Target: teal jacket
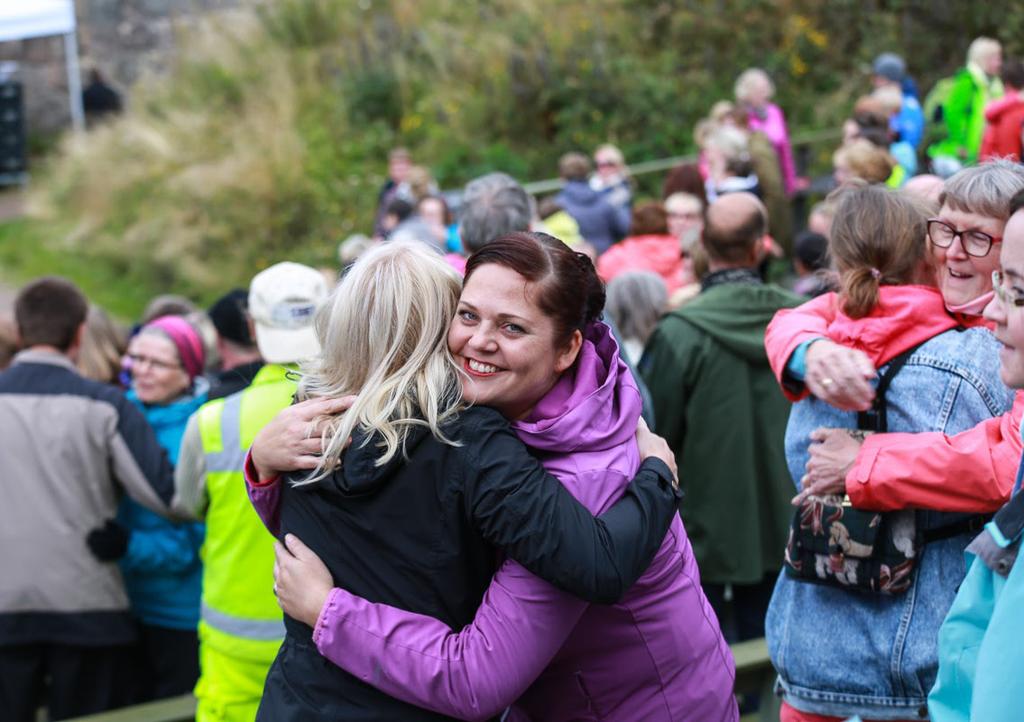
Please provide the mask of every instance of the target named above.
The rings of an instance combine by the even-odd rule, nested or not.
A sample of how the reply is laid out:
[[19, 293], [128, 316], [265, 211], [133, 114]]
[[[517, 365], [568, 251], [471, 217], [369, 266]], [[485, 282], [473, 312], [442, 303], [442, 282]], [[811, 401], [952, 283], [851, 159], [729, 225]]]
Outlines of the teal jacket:
[[[164, 519], [126, 497], [121, 503], [117, 519], [130, 533], [128, 549], [120, 564], [133, 612], [144, 624], [165, 628], [194, 630], [198, 626], [201, 591], [202, 569], [199, 553], [204, 534], [204, 526], [200, 523], [175, 523]], [[181, 439], [189, 417], [207, 400], [205, 383], [202, 388], [170, 404], [160, 405], [143, 404], [131, 390], [126, 395], [143, 413], [155, 432], [159, 443], [167, 452], [172, 464], [176, 464]]]
[[[968, 573], [939, 632], [939, 667], [936, 682], [927, 701], [932, 722], [967, 722], [974, 720], [989, 722], [1017, 722], [1022, 716], [1019, 694], [1020, 672], [1024, 665], [1024, 560], [1019, 559], [1005, 577], [985, 564], [982, 558], [968, 554]], [[1019, 495], [1023, 464], [1014, 489]], [[1004, 540], [1019, 548], [1020, 539]]]

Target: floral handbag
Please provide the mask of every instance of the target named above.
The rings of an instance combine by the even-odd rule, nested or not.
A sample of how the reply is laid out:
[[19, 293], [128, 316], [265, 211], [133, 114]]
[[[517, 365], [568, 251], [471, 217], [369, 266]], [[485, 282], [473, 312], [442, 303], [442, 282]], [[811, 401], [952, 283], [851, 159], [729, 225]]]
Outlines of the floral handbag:
[[[874, 593], [896, 595], [905, 592], [912, 583], [914, 569], [925, 544], [982, 528], [989, 517], [973, 515], [934, 529], [920, 530], [916, 511], [912, 509], [889, 512], [878, 512], [855, 509], [846, 496], [808, 496], [794, 513], [784, 558], [784, 568], [789, 576], [805, 581]], [[885, 394], [892, 380], [917, 348], [913, 347], [894, 358], [879, 379], [872, 409], [858, 414], [858, 428], [863, 431], [886, 433], [887, 425]]]
[[[912, 510], [883, 513], [854, 509], [846, 496], [808, 496], [794, 513], [784, 558], [784, 567], [788, 575], [806, 581], [892, 595], [904, 592], [911, 584], [913, 570], [923, 544], [917, 530], [916, 513]], [[885, 394], [892, 380], [917, 347], [905, 351], [891, 361], [879, 380], [872, 408], [858, 415], [858, 428], [864, 431], [885, 432], [887, 428]]]

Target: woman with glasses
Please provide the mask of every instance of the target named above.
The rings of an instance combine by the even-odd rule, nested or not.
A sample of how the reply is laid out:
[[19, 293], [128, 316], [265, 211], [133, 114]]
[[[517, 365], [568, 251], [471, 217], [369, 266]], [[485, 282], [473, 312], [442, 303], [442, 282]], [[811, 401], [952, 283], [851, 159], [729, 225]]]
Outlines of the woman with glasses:
[[590, 177], [590, 185], [592, 189], [600, 193], [608, 203], [628, 217], [632, 203], [632, 182], [621, 150], [613, 144], [604, 144], [597, 148], [594, 154], [595, 173]]
[[[122, 502], [116, 519], [88, 534], [87, 543], [93, 554], [102, 561], [119, 562], [133, 611], [139, 623], [138, 700], [157, 699], [191, 692], [199, 675], [197, 631], [202, 573], [199, 551], [204, 536], [202, 523], [173, 523], [162, 518], [126, 497]], [[204, 346], [197, 330], [180, 316], [164, 316], [147, 323], [130, 342], [125, 362], [132, 381], [126, 397], [142, 411], [173, 465], [177, 460], [180, 441], [189, 418], [207, 399], [208, 382], [201, 376], [205, 360]]]
[[[766, 638], [783, 696], [783, 722], [817, 722], [859, 715], [864, 720], [918, 720], [936, 672], [935, 636], [963, 576], [962, 552], [981, 522], [976, 515], [919, 511], [911, 519], [878, 519], [870, 524], [899, 530], [901, 521], [915, 524], [912, 531], [893, 533], [893, 544], [904, 551], [913, 538], [924, 541], [906, 554], [914, 559], [912, 570], [894, 563], [882, 570], [870, 592], [855, 587], [871, 566], [858, 562], [866, 543], [884, 544], [886, 536], [869, 543], [855, 516], [843, 516], [837, 497], [827, 501], [817, 497], [801, 508], [801, 528], [821, 527], [830, 551], [805, 558], [796, 546], [786, 559], [792, 570], [802, 566], [808, 576], [797, 576], [789, 568], [778, 577], [765, 622]], [[957, 433], [1009, 409], [1013, 394], [998, 381], [997, 342], [985, 328], [963, 329], [946, 309], [946, 302], [935, 286], [933, 260], [923, 240], [927, 224], [926, 210], [908, 196], [875, 185], [840, 189], [828, 247], [840, 277], [840, 292], [820, 297], [835, 311], [826, 335], [833, 341], [854, 344], [876, 364], [885, 368], [896, 358], [905, 359], [885, 393], [888, 428], [903, 432], [935, 431]], [[812, 431], [823, 426], [854, 430], [862, 427], [856, 412], [839, 410], [813, 398], [805, 398], [793, 406], [786, 432], [786, 458], [797, 487], [808, 458]], [[826, 514], [822, 504], [833, 504]]]
[[[932, 432], [871, 435], [864, 442], [836, 429], [815, 430], [803, 482], [806, 494], [846, 494], [854, 507], [884, 511], [913, 507], [939, 511], [990, 512], [1000, 507], [1008, 497], [1021, 454], [1020, 417], [1024, 403], [1019, 394], [1012, 412], [982, 422], [976, 428], [948, 437], [956, 429], [938, 428]], [[1024, 169], [1011, 163], [999, 161], [963, 171], [947, 181], [940, 200], [941, 209], [928, 225], [928, 241], [946, 309], [961, 326], [988, 325], [978, 314], [993, 298], [993, 275], [999, 264], [999, 253], [1011, 199], [1024, 188]], [[830, 319], [828, 311], [813, 301], [788, 316], [777, 318], [769, 328], [766, 344], [771, 362], [789, 396], [798, 397], [810, 392], [836, 407], [859, 411], [869, 407], [874, 391], [868, 380], [874, 375], [874, 364], [848, 338], [843, 346], [826, 340], [807, 342], [821, 336]], [[952, 590], [964, 572], [963, 565], [958, 563], [946, 585]], [[1012, 298], [1012, 307], [1024, 300]], [[934, 650], [934, 637], [927, 648]]]

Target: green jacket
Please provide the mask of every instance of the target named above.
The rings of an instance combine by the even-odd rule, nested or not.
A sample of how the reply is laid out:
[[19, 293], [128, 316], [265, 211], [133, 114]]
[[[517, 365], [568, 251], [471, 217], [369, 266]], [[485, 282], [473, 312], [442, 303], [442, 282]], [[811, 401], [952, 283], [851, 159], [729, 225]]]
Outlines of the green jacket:
[[703, 582], [753, 584], [780, 569], [792, 511], [793, 483], [788, 472], [783, 441], [790, 407], [773, 377], [764, 348], [765, 328], [778, 309], [799, 306], [804, 300], [773, 285], [730, 283], [711, 287], [661, 321], [650, 340], [640, 367], [654, 399], [659, 434], [665, 437], [676, 455], [684, 497], [679, 508], [697, 559]]
[[989, 101], [1003, 96], [1003, 87], [999, 78], [990, 79], [978, 66], [968, 65], [957, 73], [943, 107], [943, 121], [946, 127], [946, 137], [929, 147], [928, 154], [932, 157], [954, 157], [967, 164], [976, 163], [985, 127], [985, 108]]

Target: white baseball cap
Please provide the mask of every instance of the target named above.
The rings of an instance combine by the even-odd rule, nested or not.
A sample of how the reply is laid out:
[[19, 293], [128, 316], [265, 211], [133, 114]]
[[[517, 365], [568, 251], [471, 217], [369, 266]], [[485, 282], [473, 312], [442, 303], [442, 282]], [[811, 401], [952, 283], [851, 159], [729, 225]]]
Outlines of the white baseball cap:
[[268, 268], [256, 275], [250, 285], [248, 310], [255, 323], [257, 345], [264, 360], [269, 363], [292, 363], [318, 356], [320, 349], [313, 327], [316, 312], [329, 296], [329, 289], [324, 276], [313, 268], [292, 262], [282, 262]]

